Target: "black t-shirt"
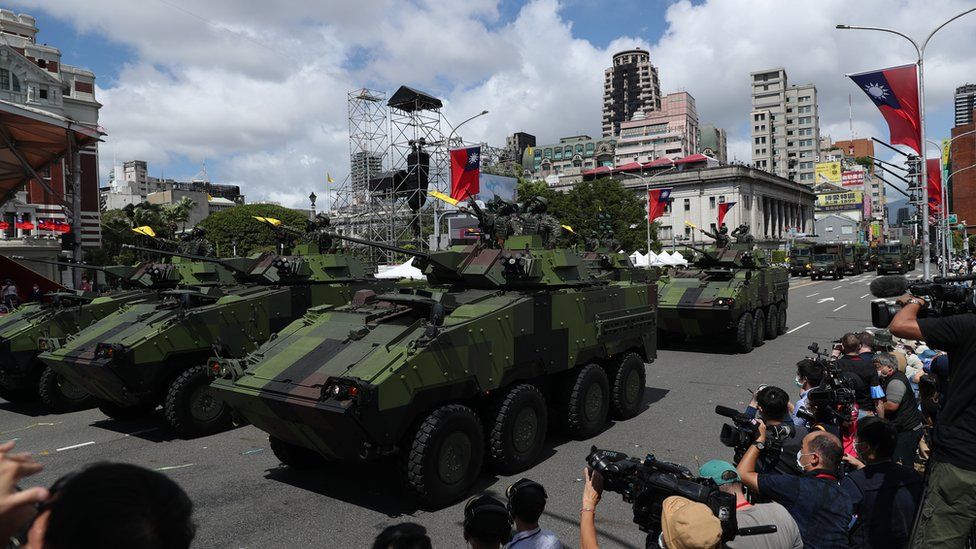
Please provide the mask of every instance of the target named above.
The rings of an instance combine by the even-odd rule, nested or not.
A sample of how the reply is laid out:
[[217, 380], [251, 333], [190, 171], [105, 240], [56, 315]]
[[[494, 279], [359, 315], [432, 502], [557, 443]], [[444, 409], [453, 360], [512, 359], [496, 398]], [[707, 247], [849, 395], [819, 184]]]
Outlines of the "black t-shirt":
[[961, 314], [947, 317], [918, 319], [918, 324], [923, 337], [930, 348], [940, 349], [947, 353], [950, 364], [946, 393], [933, 436], [934, 446], [933, 459], [946, 462], [967, 470], [976, 471], [976, 363], [976, 314]]
[[860, 380], [854, 388], [856, 395], [857, 403], [861, 410], [870, 411], [874, 411], [875, 407], [874, 400], [871, 396], [870, 388], [873, 386], [880, 386], [880, 380], [873, 362], [863, 360], [858, 356], [844, 356], [836, 361], [836, 365], [844, 372], [849, 372], [855, 374]]
[[917, 507], [921, 499], [923, 484], [923, 478], [912, 469], [888, 462], [867, 465], [864, 469], [852, 472], [841, 481], [841, 487], [851, 505], [855, 521], [849, 533], [852, 549], [907, 547]]

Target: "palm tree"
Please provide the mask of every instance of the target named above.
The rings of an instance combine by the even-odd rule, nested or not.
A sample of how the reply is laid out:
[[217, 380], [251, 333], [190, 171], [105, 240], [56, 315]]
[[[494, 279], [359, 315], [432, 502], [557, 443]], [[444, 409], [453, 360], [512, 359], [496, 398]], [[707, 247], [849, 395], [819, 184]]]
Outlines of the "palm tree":
[[176, 220], [182, 224], [182, 230], [186, 230], [185, 226], [190, 216], [190, 214], [197, 205], [195, 201], [184, 195], [175, 205], [176, 215]]

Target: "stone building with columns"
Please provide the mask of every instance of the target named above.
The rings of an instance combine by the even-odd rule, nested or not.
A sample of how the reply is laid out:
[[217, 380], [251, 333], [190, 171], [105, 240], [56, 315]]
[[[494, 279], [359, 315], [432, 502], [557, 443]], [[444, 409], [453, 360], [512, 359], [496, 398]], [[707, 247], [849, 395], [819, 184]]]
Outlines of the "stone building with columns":
[[725, 224], [732, 230], [741, 224], [747, 224], [758, 241], [784, 241], [790, 236], [791, 230], [797, 233], [812, 233], [814, 229], [814, 208], [817, 196], [807, 186], [746, 165], [732, 165], [712, 166], [690, 164], [675, 170], [647, 170], [638, 177], [610, 175], [646, 200], [646, 188], [671, 188], [671, 202], [662, 217], [656, 220], [660, 226], [657, 238], [663, 242], [702, 242], [709, 243], [713, 240], [692, 229], [686, 222], [710, 231], [715, 231], [720, 204], [734, 202], [725, 218]]

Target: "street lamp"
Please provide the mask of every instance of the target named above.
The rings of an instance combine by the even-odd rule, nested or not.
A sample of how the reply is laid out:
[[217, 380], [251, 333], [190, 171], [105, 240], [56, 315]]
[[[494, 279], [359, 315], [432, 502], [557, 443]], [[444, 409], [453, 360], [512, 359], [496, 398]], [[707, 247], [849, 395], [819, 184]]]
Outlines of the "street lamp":
[[315, 217], [316, 211], [315, 206], [317, 197], [314, 192], [311, 192], [308, 198], [309, 198], [311, 205], [311, 212], [310, 216], [313, 220]]
[[[924, 76], [923, 70], [925, 50], [929, 42], [936, 33], [951, 22], [963, 16], [976, 10], [976, 8], [972, 8], [956, 15], [941, 24], [933, 30], [929, 34], [921, 44], [902, 32], [887, 28], [866, 26], [857, 26], [841, 24], [836, 25], [836, 29], [847, 30], [869, 30], [890, 33], [901, 37], [909, 41], [915, 48], [917, 55], [917, 79], [919, 102], [920, 145], [922, 161], [921, 166], [921, 185], [923, 212], [927, 207], [928, 203], [926, 154], [925, 125]], [[923, 277], [926, 281], [931, 279], [930, 264], [931, 257], [930, 246], [929, 224], [923, 214], [925, 230], [923, 231]]]
[[484, 115], [486, 115], [490, 112], [488, 110], [484, 110], [466, 119], [459, 124], [453, 128], [447, 140], [447, 144], [450, 149], [452, 140], [455, 133], [464, 125], [472, 120]]
[[646, 250], [649, 254], [651, 250], [651, 222], [649, 214], [649, 201], [650, 179], [675, 170], [676, 168], [674, 161], [668, 157], [668, 159], [671, 163], [671, 167], [667, 169], [647, 177], [642, 174], [633, 174], [625, 172], [619, 172], [620, 176], [636, 178], [645, 184], [645, 199], [648, 200], [648, 209], [646, 217], [647, 222], [646, 237]]

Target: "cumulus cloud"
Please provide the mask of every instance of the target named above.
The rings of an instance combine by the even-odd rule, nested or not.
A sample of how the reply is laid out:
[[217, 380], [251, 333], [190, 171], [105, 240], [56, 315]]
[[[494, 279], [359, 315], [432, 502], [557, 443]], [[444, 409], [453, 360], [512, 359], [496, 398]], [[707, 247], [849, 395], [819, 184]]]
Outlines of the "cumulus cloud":
[[[348, 173], [347, 91], [367, 86], [393, 92], [401, 83], [425, 89], [445, 99], [445, 117], [455, 123], [486, 108], [491, 113], [464, 126], [465, 139], [503, 145], [506, 134], [524, 130], [547, 142], [569, 134], [600, 134], [603, 71], [615, 51], [637, 46], [649, 49], [665, 93], [680, 89], [694, 94], [702, 123], [712, 122], [729, 130], [730, 156], [748, 161], [749, 72], [770, 67], [785, 66], [792, 82], [818, 85], [822, 133], [840, 139], [849, 137], [848, 96], [853, 95], [856, 136], [884, 135], [881, 117], [843, 74], [911, 62], [913, 50], [894, 36], [833, 29], [837, 22], [891, 26], [921, 37], [944, 16], [968, 7], [961, 0], [844, 2], [840, 0], [711, 0], [695, 4], [685, 0], [671, 4], [663, 14], [667, 26], [662, 37], [620, 36], [602, 48], [584, 38], [586, 21], [571, 22], [573, 6], [553, 0], [532, 0], [505, 18], [497, 0], [458, 2], [439, 0], [329, 2], [237, 0], [131, 2], [126, 0], [33, 0], [22, 9], [67, 20], [81, 32], [98, 33], [135, 53], [111, 86], [98, 88], [102, 125], [110, 132], [102, 153], [103, 171], [116, 159], [146, 158], [153, 172], [206, 159], [213, 180], [241, 184], [250, 200], [267, 199], [300, 206], [311, 189], [321, 196], [325, 171], [340, 179]], [[972, 18], [948, 26], [929, 47], [927, 82], [931, 135], [947, 133], [952, 91], [964, 75], [976, 73], [976, 60], [968, 55], [976, 44]], [[649, 8], [639, 17], [662, 17]]]

